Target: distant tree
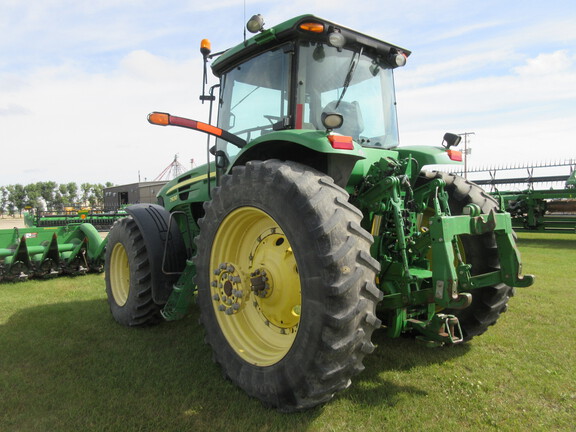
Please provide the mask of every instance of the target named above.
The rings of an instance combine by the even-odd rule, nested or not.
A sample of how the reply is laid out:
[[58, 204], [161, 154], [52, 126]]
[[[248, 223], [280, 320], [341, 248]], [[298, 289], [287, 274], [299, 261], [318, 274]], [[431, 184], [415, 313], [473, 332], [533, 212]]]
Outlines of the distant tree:
[[52, 181], [47, 181], [45, 182], [40, 182], [36, 183], [39, 190], [40, 195], [44, 200], [49, 208], [54, 207], [54, 195], [57, 190], [57, 186], [56, 182]]
[[0, 189], [0, 215], [3, 216], [7, 209], [8, 201], [8, 191], [5, 186], [1, 186]]
[[62, 210], [67, 206], [70, 206], [71, 204], [69, 200], [68, 189], [66, 184], [60, 184], [57, 192], [59, 196], [60, 205], [59, 209]]
[[68, 205], [71, 206], [75, 206], [78, 200], [78, 196], [77, 195], [78, 191], [78, 187], [76, 183], [72, 182], [66, 184], [66, 188], [68, 201]]
[[9, 210], [11, 214], [14, 207], [18, 210], [20, 216], [25, 205], [26, 197], [26, 193], [23, 185], [19, 184], [11, 185], [7, 186], [9, 194], [9, 204], [11, 208]]
[[96, 207], [103, 208], [104, 206], [104, 185], [100, 184], [93, 184], [92, 187], [92, 193], [90, 197], [90, 204], [92, 207]]
[[62, 210], [66, 207], [76, 207], [80, 205], [89, 205], [95, 208], [104, 207], [104, 188], [112, 187], [115, 183], [109, 182], [102, 184], [81, 183], [79, 188], [78, 183], [72, 182], [63, 184], [59, 184], [53, 181], [47, 181], [43, 182], [38, 182], [25, 185], [20, 184], [0, 186], [0, 216], [8, 212], [13, 215], [13, 210], [17, 209], [20, 214], [27, 205], [37, 209], [44, 201], [48, 209], [58, 210]]
[[88, 183], [83, 183], [80, 185], [81, 193], [81, 205], [84, 206], [88, 203], [89, 203], [90, 197], [91, 196], [92, 184]]
[[30, 207], [35, 209], [40, 207], [40, 199], [41, 197], [39, 188], [37, 183], [32, 183], [24, 186], [24, 190], [26, 195], [25, 203], [25, 207]]

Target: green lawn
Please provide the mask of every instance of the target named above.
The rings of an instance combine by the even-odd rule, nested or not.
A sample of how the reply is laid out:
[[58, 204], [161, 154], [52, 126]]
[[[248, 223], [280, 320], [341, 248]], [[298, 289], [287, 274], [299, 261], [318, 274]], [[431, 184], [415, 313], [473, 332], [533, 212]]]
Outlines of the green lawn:
[[197, 322], [197, 310], [184, 320], [145, 329], [122, 328], [111, 319], [105, 297], [103, 276], [99, 275], [0, 285], [0, 431], [273, 431], [459, 431], [463, 430], [526, 431], [574, 431], [576, 427], [576, 337], [572, 325], [576, 324], [576, 236], [564, 235], [521, 234], [519, 242], [526, 272], [536, 274], [536, 284], [530, 288], [518, 289], [507, 313], [487, 333], [467, 344], [444, 349], [427, 349], [408, 339], [387, 340], [382, 333], [375, 333], [376, 351], [364, 361], [366, 370], [356, 378], [351, 388], [340, 394], [329, 404], [304, 413], [283, 414], [267, 409], [222, 378], [219, 368], [211, 362], [211, 351], [203, 342], [203, 331]]

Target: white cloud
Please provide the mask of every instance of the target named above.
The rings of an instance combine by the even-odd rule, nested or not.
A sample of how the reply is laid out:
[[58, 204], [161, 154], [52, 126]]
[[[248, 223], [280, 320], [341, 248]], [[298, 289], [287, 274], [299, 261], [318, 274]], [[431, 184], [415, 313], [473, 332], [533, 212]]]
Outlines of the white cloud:
[[199, 163], [205, 160], [205, 136], [196, 132], [157, 127], [147, 124], [146, 114], [157, 109], [204, 120], [207, 114], [207, 107], [196, 104], [201, 84], [201, 65], [200, 61], [180, 62], [168, 60], [140, 50], [126, 55], [118, 69], [107, 74], [89, 74], [69, 64], [56, 68], [45, 68], [21, 78], [25, 84], [5, 94], [7, 105], [0, 105], [0, 112], [13, 113], [12, 108], [17, 107], [18, 116], [0, 116], [0, 139], [5, 168], [0, 175], [0, 184], [38, 181], [52, 179], [58, 182], [82, 181], [123, 183], [136, 182], [139, 170], [143, 179], [151, 180], [171, 162], [175, 153], [186, 167], [192, 157]]
[[540, 76], [561, 75], [573, 69], [574, 61], [576, 57], [569, 55], [567, 50], [560, 50], [552, 53], [544, 53], [537, 56], [536, 58], [528, 59], [525, 65], [519, 66], [514, 69], [516, 73], [522, 76]]
[[[514, 71], [504, 76], [482, 77], [439, 84], [406, 89], [399, 85], [399, 99], [401, 106], [414, 115], [430, 120], [448, 116], [467, 116], [481, 114], [492, 114], [500, 116], [502, 112], [513, 113], [517, 110], [524, 110], [532, 106], [536, 107], [549, 102], [561, 102], [576, 99], [576, 68], [565, 50], [552, 53], [542, 54], [533, 59], [528, 59], [525, 64], [514, 69]], [[550, 59], [555, 59], [561, 67], [554, 67], [549, 64]], [[425, 72], [432, 74], [430, 81], [434, 79], [432, 66]], [[436, 73], [442, 73], [442, 68], [437, 68]]]
[[523, 64], [514, 68], [508, 75], [478, 78], [418, 87], [399, 91], [401, 123], [403, 127], [402, 145], [425, 144], [437, 144], [445, 131], [460, 133], [474, 131], [472, 163], [486, 166], [510, 162], [522, 161], [535, 163], [545, 157], [547, 161], [576, 158], [576, 151], [571, 137], [576, 136], [576, 68], [573, 56], [565, 49], [526, 59]]
[[408, 59], [408, 66], [404, 69], [398, 70], [396, 76], [396, 80], [399, 86], [409, 88], [418, 87], [425, 84], [436, 82], [445, 82], [460, 77], [465, 74], [473, 74], [480, 69], [484, 70], [493, 66], [499, 66], [505, 58], [508, 61], [514, 57], [513, 53], [509, 51], [488, 51], [486, 52], [476, 52], [472, 54], [460, 56], [453, 56], [451, 52], [447, 52], [434, 63], [429, 63], [423, 64], [414, 68], [410, 68], [411, 58]]

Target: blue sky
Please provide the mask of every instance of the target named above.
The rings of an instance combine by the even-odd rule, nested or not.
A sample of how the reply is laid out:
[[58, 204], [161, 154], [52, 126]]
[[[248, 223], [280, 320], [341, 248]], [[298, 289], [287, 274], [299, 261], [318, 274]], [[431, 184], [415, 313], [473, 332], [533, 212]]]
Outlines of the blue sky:
[[[197, 165], [205, 161], [205, 135], [176, 128], [161, 128], [148, 125], [145, 115], [157, 109], [207, 122], [208, 108], [200, 103], [202, 62], [198, 49], [201, 38], [210, 38], [215, 52], [240, 42], [244, 32], [244, 2], [228, 0], [164, 2], [144, 0], [104, 0], [96, 1], [43, 0], [39, 2], [0, 0], [0, 144], [2, 165], [0, 185], [40, 181], [129, 183], [156, 177], [177, 156], [187, 168], [192, 158]], [[312, 13], [410, 49], [412, 53], [405, 67], [396, 71], [396, 81], [401, 144], [438, 145], [444, 132], [472, 132], [470, 164], [474, 166], [532, 162], [576, 158], [576, 2], [556, 0], [546, 2], [526, 1], [364, 1], [246, 1], [245, 16], [261, 13], [269, 27], [301, 13]]]

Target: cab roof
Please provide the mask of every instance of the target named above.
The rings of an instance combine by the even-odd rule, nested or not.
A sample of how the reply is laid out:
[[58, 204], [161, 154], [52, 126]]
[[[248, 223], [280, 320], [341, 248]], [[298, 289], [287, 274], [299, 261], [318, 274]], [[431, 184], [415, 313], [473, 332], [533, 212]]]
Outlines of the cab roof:
[[[219, 77], [228, 70], [263, 51], [285, 42], [293, 40], [308, 40], [328, 43], [328, 35], [335, 31], [342, 33], [346, 40], [345, 47], [354, 49], [362, 46], [366, 52], [372, 51], [382, 55], [387, 55], [393, 52], [403, 53], [406, 57], [410, 55], [410, 51], [400, 47], [364, 34], [310, 14], [306, 14], [293, 18], [261, 32], [247, 40], [229, 49], [223, 53], [212, 63], [211, 67], [214, 74]], [[300, 27], [305, 23], [323, 24], [322, 32], [311, 32]]]

